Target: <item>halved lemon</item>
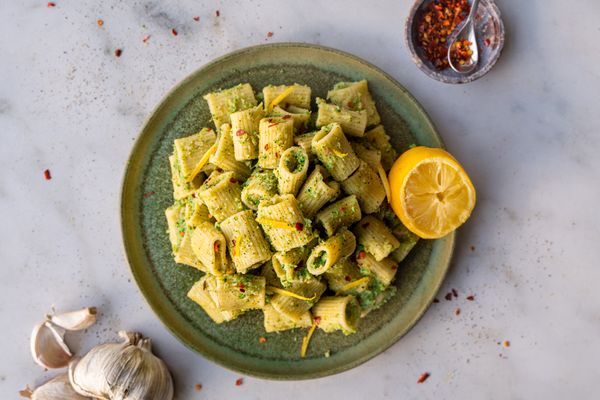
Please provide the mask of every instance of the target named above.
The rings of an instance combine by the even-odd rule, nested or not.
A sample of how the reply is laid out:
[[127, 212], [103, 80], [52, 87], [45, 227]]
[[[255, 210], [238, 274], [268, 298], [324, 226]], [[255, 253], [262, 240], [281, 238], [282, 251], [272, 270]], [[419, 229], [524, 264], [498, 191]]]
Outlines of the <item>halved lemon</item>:
[[476, 202], [476, 194], [475, 189], [468, 175], [455, 158], [443, 149], [419, 146], [408, 150], [396, 160], [389, 173], [389, 181], [391, 189], [391, 205], [397, 215], [405, 226], [411, 231], [420, 237], [428, 239], [435, 239], [445, 236], [459, 227], [469, 218]]

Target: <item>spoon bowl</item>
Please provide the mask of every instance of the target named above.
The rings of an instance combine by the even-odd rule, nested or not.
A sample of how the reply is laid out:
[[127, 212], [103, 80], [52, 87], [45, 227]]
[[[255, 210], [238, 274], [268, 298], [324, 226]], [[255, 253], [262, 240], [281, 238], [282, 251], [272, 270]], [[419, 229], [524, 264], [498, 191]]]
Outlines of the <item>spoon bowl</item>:
[[[477, 68], [479, 57], [474, 21], [479, 6], [480, 0], [473, 0], [470, 12], [466, 19], [457, 29], [455, 33], [450, 36], [448, 43], [448, 61], [451, 68], [458, 73], [463, 74], [468, 74], [472, 72]], [[470, 59], [464, 63], [456, 60], [452, 55], [455, 47], [457, 43], [463, 43], [468, 41], [470, 49], [472, 52]]]

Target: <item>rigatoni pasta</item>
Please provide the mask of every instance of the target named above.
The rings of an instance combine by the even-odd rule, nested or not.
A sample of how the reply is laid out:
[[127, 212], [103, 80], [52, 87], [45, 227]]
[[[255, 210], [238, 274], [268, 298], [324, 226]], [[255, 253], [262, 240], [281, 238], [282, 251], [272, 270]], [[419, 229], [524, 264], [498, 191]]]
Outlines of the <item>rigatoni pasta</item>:
[[311, 118], [311, 88], [298, 84], [263, 87], [263, 104], [258, 104], [251, 85], [243, 84], [205, 95], [215, 126], [175, 140], [173, 153], [168, 159], [175, 203], [165, 210], [168, 239], [175, 261], [196, 268], [204, 274], [189, 290], [188, 298], [199, 305], [215, 323], [223, 323], [239, 317], [249, 310], [262, 310], [265, 333], [311, 327], [302, 344], [301, 357], [305, 354], [310, 336], [317, 327], [326, 332], [340, 331], [349, 335], [357, 330], [359, 318], [384, 304], [396, 291], [393, 281], [399, 264], [417, 242], [417, 238], [406, 229], [383, 200], [386, 195], [381, 179], [397, 155], [386, 135], [366, 81], [339, 83], [327, 93], [328, 102], [317, 98], [316, 118]]

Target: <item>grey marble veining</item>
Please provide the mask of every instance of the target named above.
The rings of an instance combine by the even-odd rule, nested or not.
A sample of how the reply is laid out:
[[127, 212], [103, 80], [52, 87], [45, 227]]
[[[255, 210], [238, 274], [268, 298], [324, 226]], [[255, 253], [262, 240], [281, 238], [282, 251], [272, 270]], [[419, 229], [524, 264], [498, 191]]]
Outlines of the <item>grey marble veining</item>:
[[[74, 349], [82, 352], [98, 342], [116, 339], [117, 329], [138, 329], [153, 338], [157, 353], [164, 357], [174, 374], [179, 399], [243, 399], [320, 398], [530, 399], [597, 398], [600, 324], [599, 292], [600, 220], [597, 203], [600, 198], [600, 44], [600, 2], [592, 0], [574, 2], [498, 0], [508, 33], [504, 55], [489, 75], [467, 86], [449, 86], [428, 79], [411, 62], [402, 38], [403, 24], [410, 5], [407, 1], [191, 1], [56, 1], [56, 8], [48, 8], [45, 1], [0, 1], [0, 276], [0, 321], [3, 328], [0, 369], [0, 398], [15, 398], [25, 384], [35, 385], [54, 375], [33, 364], [28, 347], [30, 329], [46, 312], [96, 304], [101, 310], [100, 322], [84, 335], [73, 334], [68, 338]], [[478, 190], [478, 206], [469, 223], [460, 231], [454, 262], [438, 300], [409, 334], [378, 357], [347, 373], [310, 382], [271, 382], [247, 377], [240, 388], [233, 384], [239, 376], [188, 351], [158, 322], [133, 283], [122, 249], [118, 213], [121, 178], [127, 156], [144, 120], [171, 86], [211, 59], [244, 46], [277, 41], [303, 41], [339, 48], [369, 60], [400, 80], [428, 110], [449, 148], [469, 171]], [[459, 297], [448, 302], [443, 296], [455, 287]], [[415, 382], [425, 370], [432, 375], [423, 385]], [[53, 173], [50, 182], [42, 177], [46, 167]], [[124, 50], [120, 59], [113, 56], [116, 48]], [[196, 382], [203, 385], [202, 392], [194, 392]], [[509, 339], [509, 349], [498, 343]]]

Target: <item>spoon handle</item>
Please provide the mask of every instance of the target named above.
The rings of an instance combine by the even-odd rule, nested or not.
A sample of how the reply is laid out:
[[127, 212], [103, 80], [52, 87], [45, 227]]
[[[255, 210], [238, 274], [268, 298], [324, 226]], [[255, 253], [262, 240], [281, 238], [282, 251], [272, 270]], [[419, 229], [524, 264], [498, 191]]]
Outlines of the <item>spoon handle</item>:
[[470, 20], [474, 20], [474, 19], [476, 15], [478, 6], [479, 6], [480, 0], [473, 0], [471, 6], [471, 7], [469, 15], [467, 19]]

